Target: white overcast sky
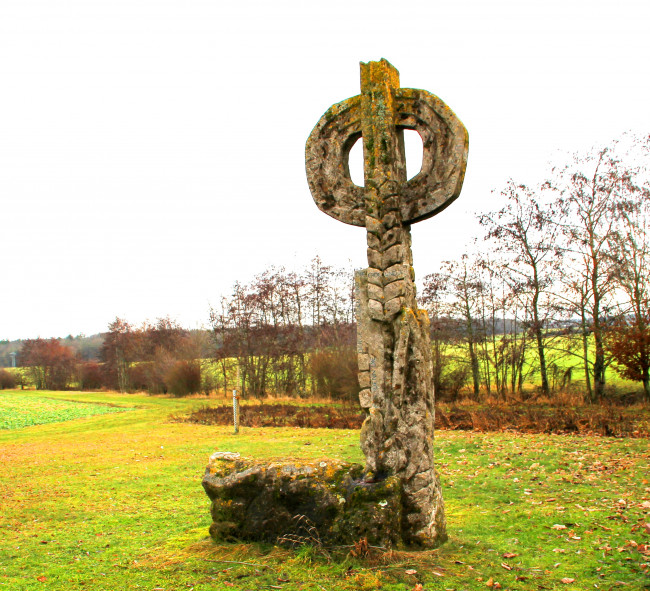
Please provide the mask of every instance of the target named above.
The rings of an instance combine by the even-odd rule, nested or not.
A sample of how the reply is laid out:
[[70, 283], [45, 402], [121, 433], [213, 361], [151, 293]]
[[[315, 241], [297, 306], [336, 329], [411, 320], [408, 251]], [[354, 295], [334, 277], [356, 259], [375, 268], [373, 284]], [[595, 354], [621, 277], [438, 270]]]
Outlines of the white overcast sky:
[[0, 270], [0, 338], [27, 338], [99, 333], [118, 315], [134, 323], [169, 315], [191, 329], [207, 322], [208, 308], [238, 280], [246, 281], [269, 266], [303, 267], [317, 253], [329, 264], [365, 266], [365, 231], [330, 219], [314, 206], [304, 174], [304, 144], [312, 128], [329, 105], [359, 93], [359, 62], [386, 58], [400, 70], [402, 86], [426, 89], [442, 98], [466, 125], [470, 139], [468, 168], [462, 197], [439, 216], [413, 226], [415, 270], [419, 277], [436, 270], [439, 261], [459, 255], [472, 237], [476, 212], [489, 206], [492, 191], [511, 177], [530, 183], [543, 174], [545, 163], [558, 151], [579, 150], [629, 131], [650, 132], [650, 2], [646, 0], [373, 1], [267, 0], [0, 0], [0, 229], [3, 249]]

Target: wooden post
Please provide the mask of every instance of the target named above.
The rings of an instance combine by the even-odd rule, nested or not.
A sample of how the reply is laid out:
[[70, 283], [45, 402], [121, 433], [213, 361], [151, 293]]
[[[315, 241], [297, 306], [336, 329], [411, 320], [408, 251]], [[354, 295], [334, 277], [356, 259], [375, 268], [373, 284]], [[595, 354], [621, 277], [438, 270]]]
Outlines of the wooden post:
[[237, 370], [237, 377], [235, 387], [233, 390], [233, 414], [234, 430], [234, 434], [238, 434], [239, 430], [239, 401], [238, 386], [240, 379], [240, 369], [238, 363]]

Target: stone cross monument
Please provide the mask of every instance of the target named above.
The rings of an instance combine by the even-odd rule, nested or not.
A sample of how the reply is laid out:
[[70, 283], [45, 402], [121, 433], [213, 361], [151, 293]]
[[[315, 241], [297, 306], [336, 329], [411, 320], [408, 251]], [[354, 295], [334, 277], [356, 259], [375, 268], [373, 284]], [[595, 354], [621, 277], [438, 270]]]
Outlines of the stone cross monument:
[[[444, 505], [433, 459], [434, 405], [428, 315], [417, 307], [412, 261], [410, 224], [432, 217], [448, 206], [460, 193], [466, 167], [468, 136], [463, 124], [440, 99], [424, 90], [400, 88], [398, 71], [384, 59], [378, 62], [361, 63], [361, 94], [333, 105], [322, 117], [310, 135], [306, 147], [306, 167], [310, 190], [317, 205], [322, 211], [342, 222], [366, 228], [368, 268], [357, 273], [358, 323], [358, 362], [361, 406], [368, 411], [361, 433], [361, 446], [366, 458], [364, 480], [369, 484], [390, 476], [397, 476], [403, 485], [402, 536], [406, 543], [434, 546], [446, 540]], [[417, 130], [423, 141], [422, 169], [407, 182], [403, 136], [403, 129]], [[350, 149], [362, 137], [364, 156], [364, 187], [355, 186], [350, 177], [348, 163]]]

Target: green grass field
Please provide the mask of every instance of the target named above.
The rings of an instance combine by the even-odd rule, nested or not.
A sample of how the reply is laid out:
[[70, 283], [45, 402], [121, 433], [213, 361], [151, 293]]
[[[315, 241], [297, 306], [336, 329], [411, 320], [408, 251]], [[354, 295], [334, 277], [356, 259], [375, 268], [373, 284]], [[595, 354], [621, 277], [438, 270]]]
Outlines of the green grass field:
[[330, 560], [316, 548], [289, 550], [267, 545], [214, 543], [207, 535], [209, 503], [200, 483], [209, 454], [218, 448], [260, 458], [292, 457], [309, 458], [334, 457], [361, 462], [357, 431], [243, 428], [236, 437], [230, 428], [169, 422], [170, 413], [184, 413], [205, 403], [204, 399], [175, 399], [111, 393], [29, 392], [3, 392], [1, 397], [45, 398], [115, 405], [136, 410], [0, 431], [0, 589], [91, 590], [147, 589], [153, 591], [251, 589], [317, 590], [380, 589], [392, 590], [437, 589], [640, 589], [649, 588], [650, 456], [648, 440], [438, 431], [435, 445], [447, 510], [449, 542], [436, 551], [380, 553], [365, 560], [353, 559], [343, 549]]
[[[581, 356], [581, 342], [578, 337], [561, 336], [548, 339], [546, 343], [546, 353], [547, 375], [551, 388], [574, 390], [583, 396], [586, 391], [586, 384], [584, 362]], [[642, 393], [643, 384], [622, 377], [616, 369], [616, 363], [607, 358], [606, 381], [608, 392], [611, 397], [615, 398], [619, 395], [637, 392]], [[529, 342], [525, 355], [525, 362], [523, 368], [525, 378], [524, 383], [524, 389], [530, 391], [540, 387], [541, 379], [539, 372], [539, 356], [534, 343]], [[448, 367], [452, 369], [458, 367], [459, 362], [469, 366], [469, 357], [467, 345], [449, 345], [445, 350]], [[594, 344], [590, 341], [590, 361], [593, 362], [595, 350]], [[484, 380], [485, 367], [482, 356], [480, 367], [482, 378]], [[494, 368], [490, 367], [492, 387], [495, 388]], [[471, 378], [469, 378], [464, 388], [469, 391]], [[490, 355], [494, 356], [494, 351], [490, 343]], [[498, 345], [503, 337], [499, 336], [496, 340]], [[571, 378], [566, 380], [562, 387], [564, 378]]]
[[102, 404], [82, 403], [67, 400], [60, 400], [49, 398], [45, 396], [23, 395], [4, 395], [0, 390], [0, 429], [17, 429], [29, 426], [50, 423], [67, 421], [91, 416], [116, 412], [123, 412], [130, 409]]

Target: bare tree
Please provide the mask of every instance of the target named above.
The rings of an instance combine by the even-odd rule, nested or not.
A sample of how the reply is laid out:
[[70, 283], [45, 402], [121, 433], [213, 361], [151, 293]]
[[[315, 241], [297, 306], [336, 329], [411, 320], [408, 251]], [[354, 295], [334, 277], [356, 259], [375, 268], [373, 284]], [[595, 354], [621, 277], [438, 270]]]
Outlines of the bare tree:
[[225, 385], [228, 379], [229, 359], [236, 358], [243, 386], [253, 396], [263, 396], [271, 392], [288, 395], [304, 395], [309, 383], [312, 395], [339, 395], [345, 388], [348, 398], [356, 388], [349, 378], [350, 370], [340, 371], [349, 365], [347, 358], [356, 359], [353, 353], [354, 326], [349, 320], [353, 314], [352, 295], [352, 274], [346, 270], [335, 269], [316, 257], [302, 273], [288, 273], [282, 268], [272, 268], [258, 275], [248, 284], [237, 283], [230, 297], [222, 299], [220, 310], [211, 310], [212, 335], [217, 349], [216, 358], [221, 368]]
[[502, 258], [501, 269], [508, 275], [503, 278], [510, 282], [512, 290], [517, 294], [524, 307], [531, 314], [530, 331], [534, 336], [537, 348], [542, 394], [548, 394], [549, 390], [545, 341], [547, 328], [551, 310], [550, 291], [558, 272], [558, 260], [556, 254], [556, 226], [551, 217], [551, 211], [541, 205], [541, 190], [533, 190], [527, 186], [510, 180], [500, 193], [507, 202], [503, 208], [493, 213], [482, 215], [479, 222], [487, 228], [486, 239], [492, 241], [496, 251]]
[[445, 298], [447, 278], [440, 273], [434, 273], [426, 276], [424, 282], [424, 289], [419, 299], [428, 312], [430, 320], [430, 332], [432, 352], [432, 373], [434, 389], [437, 399], [447, 395], [455, 400], [464, 384], [469, 372], [457, 371], [463, 365], [455, 362], [452, 352], [461, 337], [458, 320], [450, 315], [448, 306]]
[[480, 277], [480, 271], [476, 263], [471, 262], [468, 255], [463, 255], [460, 261], [446, 261], [442, 263], [440, 272], [426, 276], [423, 280], [425, 294], [428, 299], [441, 297], [445, 298], [448, 316], [461, 319], [462, 338], [467, 347], [474, 395], [477, 399], [480, 392], [480, 377], [479, 358], [477, 348], [480, 338], [480, 331], [477, 324], [479, 316], [480, 304], [480, 298], [483, 287]]
[[[575, 155], [570, 163], [563, 168], [554, 170], [553, 186], [560, 193], [554, 207], [563, 214], [563, 222], [559, 225], [563, 238], [564, 301], [569, 313], [580, 319], [583, 344], [583, 360], [587, 377], [593, 377], [593, 388], [587, 378], [587, 393], [590, 401], [600, 400], [604, 396], [605, 388], [606, 359], [604, 341], [604, 323], [612, 308], [615, 284], [612, 280], [614, 272], [610, 250], [610, 244], [616, 230], [616, 211], [629, 186], [630, 178], [611, 146], [590, 151], [585, 155]], [[589, 338], [593, 339], [594, 349], [593, 361], [591, 361], [588, 343]]]

